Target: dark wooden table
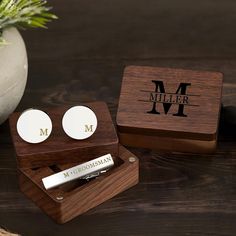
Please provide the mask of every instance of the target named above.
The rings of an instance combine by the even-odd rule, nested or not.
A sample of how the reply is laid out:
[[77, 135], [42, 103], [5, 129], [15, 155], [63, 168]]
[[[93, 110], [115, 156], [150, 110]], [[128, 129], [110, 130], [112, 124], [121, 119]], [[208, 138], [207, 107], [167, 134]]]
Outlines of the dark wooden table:
[[[236, 105], [236, 2], [229, 0], [222, 1], [156, 0], [145, 1], [133, 0], [104, 0], [96, 1], [66, 0], [52, 0], [50, 2], [60, 19], [50, 24], [48, 30], [29, 30], [22, 33], [28, 49], [29, 65], [28, 84], [23, 98], [17, 110], [21, 110], [31, 107], [59, 106], [63, 104], [75, 104], [86, 101], [103, 100], [107, 102], [115, 120], [123, 67], [127, 65], [147, 65], [221, 71], [225, 74], [223, 94], [223, 106]], [[217, 152], [213, 155], [206, 155], [167, 153], [161, 153], [148, 150], [130, 148], [141, 160], [141, 179], [138, 185], [96, 208], [64, 225], [57, 225], [19, 191], [14, 153], [7, 122], [0, 127], [0, 225], [23, 235], [137, 235], [236, 235], [236, 140], [235, 129], [222, 120], [220, 124], [219, 142]]]

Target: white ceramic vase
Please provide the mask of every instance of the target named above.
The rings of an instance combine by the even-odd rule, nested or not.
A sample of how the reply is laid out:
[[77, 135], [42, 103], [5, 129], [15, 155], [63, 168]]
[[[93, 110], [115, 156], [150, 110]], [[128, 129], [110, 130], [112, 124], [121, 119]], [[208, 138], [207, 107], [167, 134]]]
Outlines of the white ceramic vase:
[[27, 79], [28, 69], [27, 53], [24, 42], [19, 32], [16, 28], [8, 28], [3, 31], [3, 35], [4, 39], [8, 42], [8, 45], [0, 46], [0, 125], [4, 122], [15, 109], [19, 103], [22, 97], [24, 92]]

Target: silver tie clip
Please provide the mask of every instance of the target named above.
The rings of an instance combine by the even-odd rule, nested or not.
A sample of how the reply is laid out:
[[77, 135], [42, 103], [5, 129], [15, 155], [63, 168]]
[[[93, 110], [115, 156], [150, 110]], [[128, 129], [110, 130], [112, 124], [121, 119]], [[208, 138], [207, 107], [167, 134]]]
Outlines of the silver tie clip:
[[109, 154], [108, 154], [98, 158], [65, 170], [52, 175], [44, 178], [42, 180], [44, 186], [47, 190], [58, 186], [76, 179], [83, 179], [88, 180], [95, 177], [99, 176], [102, 173], [104, 173], [114, 165], [113, 157]]

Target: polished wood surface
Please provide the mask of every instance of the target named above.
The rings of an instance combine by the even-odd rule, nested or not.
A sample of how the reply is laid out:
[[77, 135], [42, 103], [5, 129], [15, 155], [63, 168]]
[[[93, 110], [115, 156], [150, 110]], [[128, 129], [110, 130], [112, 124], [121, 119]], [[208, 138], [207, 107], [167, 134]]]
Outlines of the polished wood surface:
[[[77, 180], [46, 191], [41, 180], [44, 178], [58, 172], [75, 166], [71, 164], [61, 165], [56, 165], [52, 167], [46, 167], [35, 169], [19, 170], [19, 183], [21, 191], [27, 196], [47, 214], [54, 219], [57, 223], [61, 224], [65, 223], [95, 207], [124, 191], [132, 187], [138, 183], [139, 179], [139, 159], [121, 145], [119, 148], [119, 157], [112, 156], [116, 165], [106, 173], [88, 182], [85, 180]], [[134, 158], [134, 162], [130, 162], [130, 158]], [[80, 164], [84, 162], [79, 162], [76, 164]]]
[[[223, 106], [236, 106], [236, 2], [231, 0], [217, 1], [162, 0], [158, 1], [116, 0], [87, 1], [75, 0], [50, 0], [55, 12], [59, 15], [60, 19], [50, 24], [48, 30], [35, 30], [21, 31], [27, 46], [29, 61], [29, 74], [27, 86], [24, 96], [17, 110], [21, 111], [30, 107], [42, 107], [67, 105], [94, 100], [103, 100], [108, 103], [114, 122], [116, 114], [123, 70], [125, 65], [142, 65], [212, 71], [220, 71], [224, 73], [223, 97]], [[235, 236], [236, 228], [235, 220], [236, 216], [236, 132], [234, 126], [225, 122], [232, 121], [231, 115], [223, 108], [219, 136], [218, 146], [215, 155], [205, 155], [158, 152], [144, 149], [129, 148], [140, 160], [140, 183], [116, 197], [63, 225], [57, 225], [19, 191], [16, 164], [8, 124], [0, 125], [0, 225], [23, 235], [45, 236], [86, 235], [140, 235], [177, 236], [190, 235]]]
[[169, 68], [165, 68], [142, 66], [127, 66], [124, 71], [116, 120], [118, 128], [120, 141], [123, 145], [127, 145], [133, 147], [140, 147], [158, 150], [177, 151], [197, 153], [211, 152], [215, 151], [221, 102], [223, 75], [218, 72], [212, 72], [188, 70]]
[[53, 165], [57, 164], [76, 163], [82, 160], [87, 161], [106, 154], [109, 153], [114, 156], [118, 156], [118, 137], [109, 111], [107, 105], [103, 102], [93, 102], [91, 103], [77, 103], [74, 105], [82, 105], [87, 106], [95, 112], [98, 123], [98, 127], [92, 136], [88, 139], [78, 141], [67, 136], [62, 127], [62, 118], [65, 113], [71, 106], [64, 106], [48, 109], [42, 109], [48, 114], [52, 121], [53, 128], [50, 137], [44, 142], [37, 144], [30, 144], [21, 139], [17, 132], [16, 125], [21, 112], [14, 112], [9, 119], [12, 137], [16, 153], [18, 168], [33, 168]]
[[[221, 73], [165, 68], [141, 66], [127, 66], [124, 71], [117, 115], [117, 123], [120, 129], [124, 132], [131, 130], [132, 133], [137, 133], [139, 128], [142, 132], [153, 135], [157, 134], [161, 136], [168, 137], [185, 138], [203, 140], [211, 140], [216, 139], [221, 101], [223, 75]], [[154, 81], [163, 82], [156, 87]], [[181, 112], [178, 111], [181, 104], [184, 106]], [[164, 111], [163, 103], [169, 107]], [[183, 83], [187, 85], [183, 87], [178, 87]], [[160, 91], [163, 84], [163, 92]], [[178, 101], [176, 101], [176, 95], [178, 95]], [[155, 99], [156, 94], [160, 96]], [[182, 91], [186, 90], [182, 96]], [[175, 94], [178, 89], [178, 94]], [[156, 101], [153, 106], [153, 101]]]

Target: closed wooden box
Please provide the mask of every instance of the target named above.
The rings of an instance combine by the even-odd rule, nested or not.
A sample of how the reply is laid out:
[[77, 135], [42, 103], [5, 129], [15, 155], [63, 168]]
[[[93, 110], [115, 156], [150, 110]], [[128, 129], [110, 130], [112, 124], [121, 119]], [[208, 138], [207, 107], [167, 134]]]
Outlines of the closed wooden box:
[[164, 68], [137, 66], [129, 66], [125, 68], [121, 90], [117, 115], [117, 124], [120, 141], [123, 145], [162, 150], [171, 151], [207, 153], [215, 151], [217, 141], [218, 125], [220, 112], [223, 76], [220, 72], [215, 72], [195, 71], [189, 70]]
[[77, 161], [82, 159], [87, 160], [92, 159], [97, 156], [101, 156], [105, 154], [109, 153], [113, 156], [118, 156], [118, 137], [107, 106], [105, 102], [91, 102], [93, 103], [77, 104], [78, 105], [83, 105], [87, 106], [93, 110], [97, 116], [98, 124], [96, 131], [92, 136], [84, 140], [75, 140], [66, 135], [62, 127], [62, 118], [64, 114], [71, 106], [58, 107], [49, 109], [43, 109], [51, 117], [53, 129], [50, 137], [44, 142], [36, 144], [30, 144], [21, 139], [17, 132], [16, 125], [20, 113], [13, 113], [10, 118], [10, 126], [13, 143], [15, 148], [17, 163], [19, 168], [34, 168], [46, 166], [50, 166], [56, 164], [77, 163]]
[[[73, 166], [72, 164], [56, 165], [48, 167], [24, 169], [19, 169], [19, 183], [21, 191], [48, 215], [57, 222], [61, 224], [71, 220], [75, 217], [93, 208], [138, 183], [139, 179], [139, 159], [122, 146], [119, 146], [119, 156], [113, 156], [115, 166], [106, 173], [88, 182], [85, 180], [77, 180], [49, 190], [45, 189], [42, 182], [42, 178], [46, 177], [53, 174], [58, 171], [64, 170]], [[82, 163], [78, 159], [78, 164]]]

